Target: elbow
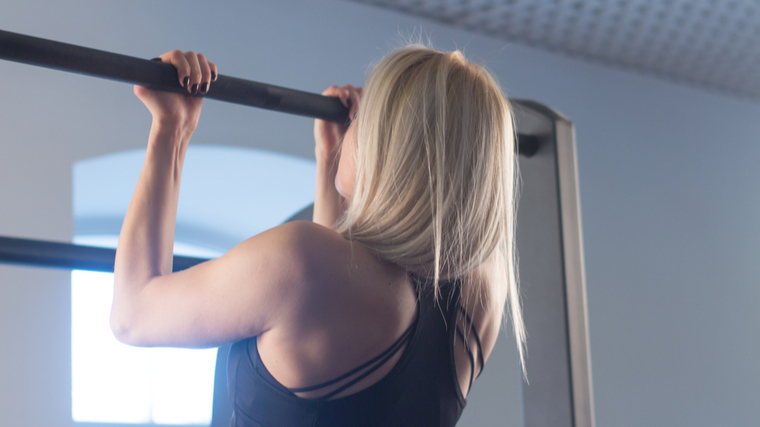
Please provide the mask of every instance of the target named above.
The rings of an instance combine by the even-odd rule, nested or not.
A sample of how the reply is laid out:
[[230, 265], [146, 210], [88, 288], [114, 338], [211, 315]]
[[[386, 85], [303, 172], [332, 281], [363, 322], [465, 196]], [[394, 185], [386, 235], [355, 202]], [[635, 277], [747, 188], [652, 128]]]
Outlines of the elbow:
[[144, 318], [143, 310], [139, 293], [132, 292], [130, 287], [125, 286], [125, 281], [116, 277], [114, 285], [114, 295], [111, 308], [109, 321], [111, 330], [115, 338], [121, 343], [133, 346], [145, 346], [141, 339], [140, 328], [141, 324], [140, 320]]
[[110, 326], [115, 338], [120, 342], [129, 345], [133, 345], [131, 337], [131, 328], [129, 323], [123, 315], [119, 315], [118, 311], [114, 308], [112, 308], [110, 318]]
[[133, 320], [134, 316], [124, 315], [123, 310], [119, 310], [115, 307], [112, 307], [110, 318], [110, 327], [115, 338], [121, 343], [132, 346], [140, 346], [144, 345], [140, 341], [136, 326]]

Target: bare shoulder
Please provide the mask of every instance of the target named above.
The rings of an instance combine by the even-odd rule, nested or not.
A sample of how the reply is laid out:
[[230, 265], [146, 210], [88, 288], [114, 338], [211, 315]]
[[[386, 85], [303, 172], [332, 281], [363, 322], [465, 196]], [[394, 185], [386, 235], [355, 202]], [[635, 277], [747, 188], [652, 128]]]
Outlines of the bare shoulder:
[[296, 321], [312, 324], [313, 320], [340, 314], [347, 315], [346, 311], [355, 312], [370, 312], [398, 306], [399, 300], [407, 296], [404, 285], [405, 272], [397, 267], [385, 263], [361, 244], [349, 241], [331, 229], [309, 221], [294, 221], [278, 227], [288, 251], [297, 261], [301, 275], [300, 291], [302, 296], [293, 311]]
[[308, 221], [293, 221], [272, 229], [273, 239], [278, 241], [277, 249], [287, 253], [295, 260], [307, 275], [307, 282], [315, 282], [309, 279], [322, 279], [326, 275], [333, 278], [357, 274], [361, 276], [379, 270], [393, 270], [393, 268], [385, 263], [360, 243], [349, 241], [335, 231], [318, 224]]
[[[302, 279], [308, 279], [319, 268], [330, 268], [324, 263], [335, 258], [337, 254], [345, 252], [346, 242], [339, 234], [318, 224], [308, 221], [292, 221], [265, 231], [241, 244], [238, 252], [240, 256], [246, 258], [263, 256], [279, 270], [291, 271], [300, 274]], [[291, 276], [291, 280], [300, 278]]]
[[292, 221], [271, 229], [272, 250], [280, 252], [284, 258], [278, 263], [283, 268], [290, 266], [300, 272], [299, 280], [305, 291], [323, 283], [323, 279], [326, 275], [334, 277], [338, 272], [346, 269], [351, 259], [352, 249], [351, 244], [339, 234], [332, 230], [321, 225], [308, 221]]
[[285, 244], [290, 251], [303, 257], [303, 261], [319, 260], [320, 256], [332, 251], [345, 249], [348, 243], [341, 235], [330, 229], [316, 223], [309, 221], [291, 221], [269, 230], [275, 233], [280, 241]]

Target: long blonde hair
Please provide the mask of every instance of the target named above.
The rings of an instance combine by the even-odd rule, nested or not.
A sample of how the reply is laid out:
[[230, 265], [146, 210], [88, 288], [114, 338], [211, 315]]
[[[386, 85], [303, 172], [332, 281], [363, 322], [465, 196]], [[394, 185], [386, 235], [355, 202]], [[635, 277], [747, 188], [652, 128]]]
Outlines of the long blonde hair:
[[467, 61], [460, 51], [444, 53], [418, 45], [410, 45], [390, 53], [375, 66], [367, 82], [355, 123], [356, 145], [354, 150], [356, 169], [355, 191], [347, 210], [333, 227], [350, 241], [360, 242], [383, 259], [420, 276], [432, 279], [436, 297], [440, 296], [439, 280], [464, 277], [493, 256], [498, 260], [499, 280], [491, 281], [489, 288], [479, 290], [499, 313], [503, 313], [504, 296], [509, 300], [509, 310], [523, 368], [525, 335], [518, 289], [514, 232], [515, 222], [517, 167], [513, 118], [510, 106], [493, 77], [481, 66]]

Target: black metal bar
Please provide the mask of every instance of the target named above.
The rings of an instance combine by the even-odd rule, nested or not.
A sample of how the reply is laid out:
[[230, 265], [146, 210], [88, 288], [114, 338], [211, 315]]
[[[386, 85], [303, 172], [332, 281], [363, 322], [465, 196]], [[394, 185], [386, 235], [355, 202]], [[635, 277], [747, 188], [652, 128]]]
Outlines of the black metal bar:
[[[165, 91], [188, 94], [187, 90], [180, 85], [175, 68], [171, 65], [148, 60], [19, 34], [0, 30], [0, 59], [130, 83]], [[336, 98], [276, 86], [227, 76], [219, 75], [208, 94], [198, 96], [234, 103], [327, 120], [344, 124], [348, 117], [348, 109]]]
[[[8, 264], [76, 270], [82, 270], [108, 272], [114, 272], [115, 249], [103, 248], [39, 240], [4, 237], [0, 237], [0, 264]], [[174, 256], [173, 265], [174, 272], [183, 270], [206, 261], [207, 259], [179, 256]]]
[[[145, 86], [155, 89], [189, 95], [186, 89], [180, 86], [176, 70], [172, 65], [104, 51], [0, 30], [0, 59]], [[344, 124], [348, 118], [348, 109], [336, 98], [227, 76], [219, 75], [208, 93], [193, 95], [222, 101], [321, 119]], [[517, 147], [518, 152], [529, 157], [538, 149], [538, 141], [532, 135], [519, 135]]]

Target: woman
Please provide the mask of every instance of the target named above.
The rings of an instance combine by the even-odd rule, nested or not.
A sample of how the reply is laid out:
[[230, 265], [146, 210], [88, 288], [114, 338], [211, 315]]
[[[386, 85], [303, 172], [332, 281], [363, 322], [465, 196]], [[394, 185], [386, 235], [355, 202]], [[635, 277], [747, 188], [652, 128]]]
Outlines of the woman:
[[[233, 425], [386, 426], [452, 426], [458, 420], [474, 378], [481, 372], [497, 339], [507, 297], [522, 361], [524, 338], [514, 263], [514, 201], [516, 165], [511, 111], [497, 84], [484, 68], [468, 62], [459, 51], [444, 53], [414, 45], [392, 52], [375, 67], [364, 89], [351, 86], [330, 87], [322, 94], [339, 98], [350, 110], [350, 124], [315, 122], [317, 177], [313, 222], [294, 222], [272, 228], [243, 242], [222, 257], [177, 273], [171, 273], [173, 241], [179, 186], [185, 152], [200, 115], [202, 98], [134, 88], [153, 116], [145, 163], [124, 221], [117, 251], [111, 326], [119, 341], [140, 346], [211, 347], [234, 341], [228, 365], [229, 391], [234, 404]], [[159, 58], [177, 68], [180, 83], [191, 93], [211, 91], [218, 68], [199, 53], [172, 51]]]

